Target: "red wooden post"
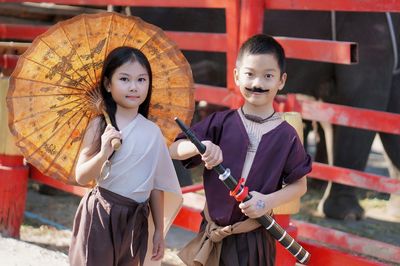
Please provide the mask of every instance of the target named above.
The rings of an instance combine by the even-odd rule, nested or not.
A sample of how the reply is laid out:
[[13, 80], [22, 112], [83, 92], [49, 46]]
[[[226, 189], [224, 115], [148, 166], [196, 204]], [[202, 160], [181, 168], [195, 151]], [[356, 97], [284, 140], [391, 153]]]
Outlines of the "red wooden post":
[[250, 37], [256, 34], [262, 33], [263, 28], [264, 10], [264, 0], [241, 0], [241, 14], [240, 27], [239, 46]]
[[23, 164], [23, 156], [16, 156], [0, 154], [0, 233], [4, 236], [19, 238], [20, 232], [20, 227], [22, 223], [24, 215], [27, 187], [28, 175], [29, 171], [27, 166]]
[[230, 100], [229, 98], [231, 108], [238, 108], [241, 104], [241, 98], [240, 93], [236, 87], [234, 81], [233, 71], [235, 67], [236, 63], [236, 57], [238, 50], [239, 26], [240, 16], [239, 12], [240, 4], [239, 0], [229, 1], [228, 0], [225, 14], [226, 18], [227, 44], [226, 59], [227, 57], [227, 88], [229, 91]]

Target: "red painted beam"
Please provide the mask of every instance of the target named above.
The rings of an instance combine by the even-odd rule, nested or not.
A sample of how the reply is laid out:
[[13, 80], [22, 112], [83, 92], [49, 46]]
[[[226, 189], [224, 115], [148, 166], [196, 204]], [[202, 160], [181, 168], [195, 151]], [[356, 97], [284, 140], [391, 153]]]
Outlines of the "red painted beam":
[[334, 166], [330, 166], [325, 164], [314, 162], [312, 166], [312, 171], [308, 176], [319, 179], [353, 186], [391, 194], [400, 192], [400, 180], [393, 178], [377, 175], [351, 169]]
[[[184, 50], [206, 51], [215, 52], [226, 52], [227, 48], [227, 34], [223, 33], [201, 33], [166, 31], [165, 33], [173, 40], [177, 43], [180, 48]], [[9, 24], [0, 24], [0, 39], [6, 39], [30, 41], [46, 31], [50, 27], [46, 26], [16, 25]]]
[[[282, 37], [275, 37], [285, 49], [287, 57], [292, 58], [307, 60], [326, 62], [341, 64], [352, 64], [357, 63], [358, 59], [357, 52], [357, 44], [352, 42], [345, 42], [309, 39]], [[228, 33], [198, 33], [184, 32], [166, 31], [167, 35], [178, 44], [181, 49], [186, 50], [218, 52], [227, 52], [230, 54], [236, 55], [237, 46], [234, 46], [231, 41], [228, 41]], [[45, 26], [17, 25], [6, 24], [0, 24], [0, 38], [5, 39], [32, 40], [49, 28]], [[229, 67], [233, 70], [235, 63], [235, 56], [229, 59]], [[228, 70], [228, 73], [233, 72]]]
[[[400, 114], [391, 113], [379, 111], [334, 104], [326, 103], [313, 100], [299, 99], [301, 98], [289, 94], [288, 99], [289, 108], [294, 111], [301, 112], [303, 119], [329, 122], [333, 124], [364, 129], [395, 134], [400, 134]], [[295, 97], [296, 99], [290, 98]]]
[[182, 188], [182, 192], [183, 194], [191, 192], [195, 192], [203, 189], [203, 185], [204, 184], [198, 183], [195, 184], [183, 187]]
[[33, 166], [31, 164], [30, 167], [30, 178], [34, 180], [47, 185], [70, 193], [81, 197], [86, 194], [86, 192], [90, 189], [86, 188], [77, 186], [68, 185], [62, 182], [47, 176], [43, 174]]
[[[103, 1], [99, 0], [48, 0], [50, 1], [42, 0], [29, 0], [29, 2], [40, 3], [44, 2], [57, 4], [76, 5], [86, 5], [103, 6], [108, 5], [131, 6], [156, 7], [174, 7], [181, 8], [185, 7], [202, 8], [224, 8], [227, 4], [227, 0], [184, 0], [186, 1], [178, 0], [150, 0], [136, 0], [132, 1], [120, 0], [107, 0]], [[26, 2], [26, 0], [0, 0], [0, 3], [21, 3]]]
[[[358, 62], [357, 44], [353, 42], [344, 42], [323, 40], [299, 38], [282, 37], [276, 36], [275, 38], [281, 43], [285, 50], [286, 56], [289, 58], [325, 62], [340, 64], [353, 64]], [[262, 32], [264, 13], [264, 0], [242, 0], [241, 10], [240, 31], [240, 38], [239, 43], [243, 43], [247, 39], [255, 34]]]
[[265, 0], [264, 5], [266, 9], [289, 10], [300, 10], [323, 11], [343, 11], [366, 12], [400, 12], [400, 2], [397, 0], [338, 0], [332, 1], [310, 0]]
[[11, 69], [15, 68], [16, 65], [18, 60], [19, 56], [15, 55], [3, 54], [5, 55], [0, 55], [0, 68]]
[[173, 223], [174, 225], [179, 227], [196, 233], [199, 232], [200, 226], [202, 219], [201, 214], [200, 216], [200, 211], [191, 208], [184, 205], [180, 210], [178, 214]]
[[13, 167], [24, 166], [24, 160], [23, 156], [19, 155], [12, 155], [0, 154], [0, 165], [4, 166]]
[[207, 102], [212, 104], [225, 106], [230, 107], [232, 102], [239, 96], [225, 88], [221, 87], [211, 86], [200, 84], [195, 84], [195, 100], [198, 101], [203, 100]]
[[[299, 237], [331, 245], [339, 248], [344, 249], [348, 252], [352, 252], [373, 257], [392, 262], [400, 262], [400, 247], [374, 240], [357, 236], [332, 229], [301, 221], [292, 219], [292, 222], [297, 226]], [[353, 264], [334, 264], [337, 265], [355, 265]], [[318, 264], [322, 266], [326, 264]]]
[[340, 64], [354, 64], [358, 62], [357, 48], [357, 44], [353, 42], [333, 41], [322, 40], [312, 39], [294, 38], [288, 37], [275, 37], [281, 44], [285, 50], [285, 53], [288, 58], [316, 61], [333, 63]]
[[29, 41], [33, 40], [34, 38], [43, 33], [50, 27], [46, 26], [37, 26], [29, 25], [7, 24], [0, 24], [0, 39], [20, 40]]
[[187, 50], [201, 51], [216, 52], [227, 52], [227, 42], [228, 44], [227, 34], [223, 33], [206, 33], [178, 32], [166, 31], [166, 35], [168, 36], [177, 43], [180, 49]]
[[194, 232], [198, 232], [201, 224], [202, 218], [200, 214], [205, 204], [205, 196], [192, 192], [188, 192], [183, 195], [183, 205], [173, 223], [177, 226]]
[[319, 245], [314, 242], [306, 241], [300, 241], [299, 242], [306, 250], [310, 252], [311, 256], [308, 266], [335, 266], [340, 265], [363, 266], [378, 266], [389, 265], [384, 263], [370, 260], [359, 256], [345, 253], [341, 251], [326, 247], [326, 246]]

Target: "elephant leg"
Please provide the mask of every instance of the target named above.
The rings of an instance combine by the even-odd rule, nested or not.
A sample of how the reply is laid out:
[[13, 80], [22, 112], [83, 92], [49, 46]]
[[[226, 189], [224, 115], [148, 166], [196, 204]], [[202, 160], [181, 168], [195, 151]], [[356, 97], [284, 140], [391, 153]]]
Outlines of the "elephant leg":
[[[326, 143], [326, 134], [325, 130], [321, 124], [313, 120], [312, 125], [315, 137], [315, 141], [316, 143], [314, 161], [317, 162], [324, 163], [328, 163], [328, 158], [330, 157], [329, 152], [327, 146], [329, 147], [329, 143]], [[318, 179], [310, 178], [308, 180], [308, 187], [315, 190], [321, 191], [325, 190], [327, 185], [327, 181], [322, 180]]]
[[[334, 143], [338, 143], [343, 146], [339, 148], [335, 144], [334, 149], [334, 162], [335, 166], [343, 167], [358, 170], [362, 170], [365, 168], [370, 150], [375, 134], [374, 132], [344, 127], [336, 126], [334, 129]], [[336, 183], [332, 183], [329, 193], [323, 204], [323, 210], [325, 215], [330, 218], [345, 220], [347, 219], [358, 220], [364, 217], [364, 211], [358, 202], [357, 191], [356, 187]], [[349, 153], [353, 153], [353, 156], [349, 157]]]
[[193, 184], [193, 180], [192, 179], [190, 170], [186, 169], [182, 164], [181, 161], [176, 160], [172, 160], [173, 162], [174, 167], [177, 174], [178, 179], [181, 187], [188, 186]]
[[[337, 12], [337, 40], [343, 40], [359, 42], [359, 63], [355, 65], [335, 65], [336, 96], [333, 102], [349, 106], [383, 111], [387, 109], [390, 95], [390, 88], [392, 81], [393, 57], [391, 42], [384, 14], [368, 13]], [[351, 169], [364, 171], [373, 140], [376, 133], [371, 131], [340, 126], [334, 126], [334, 165]], [[361, 219], [365, 212], [360, 205], [356, 193], [357, 188], [350, 186], [334, 183], [323, 207], [324, 212], [327, 217], [339, 219]]]
[[[389, 169], [390, 177], [400, 180], [400, 135], [389, 134], [385, 133], [380, 133], [380, 137], [389, 163]], [[389, 102], [388, 108], [388, 112], [400, 114], [400, 73], [399, 75], [394, 76], [391, 89], [391, 96]], [[400, 191], [396, 194], [391, 194], [391, 196], [387, 206], [387, 214], [397, 219], [400, 219]]]

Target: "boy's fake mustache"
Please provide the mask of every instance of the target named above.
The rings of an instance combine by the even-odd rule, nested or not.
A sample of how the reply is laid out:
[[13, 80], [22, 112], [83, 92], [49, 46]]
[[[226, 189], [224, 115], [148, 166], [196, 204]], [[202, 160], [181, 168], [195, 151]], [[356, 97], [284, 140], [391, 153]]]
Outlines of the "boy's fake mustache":
[[244, 88], [248, 91], [251, 92], [264, 93], [270, 91], [267, 89], [268, 90], [264, 90], [258, 87], [255, 87], [251, 88]]

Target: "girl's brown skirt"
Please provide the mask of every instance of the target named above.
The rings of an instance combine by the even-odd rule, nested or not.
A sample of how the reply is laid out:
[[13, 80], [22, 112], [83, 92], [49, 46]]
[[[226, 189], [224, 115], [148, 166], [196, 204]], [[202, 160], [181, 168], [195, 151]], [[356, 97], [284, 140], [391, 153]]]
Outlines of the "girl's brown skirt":
[[142, 265], [147, 251], [148, 227], [148, 219], [149, 211], [148, 202], [140, 203], [100, 187], [96, 187], [84, 196], [81, 201], [76, 214], [73, 227], [73, 234], [69, 252], [69, 258], [71, 266], [78, 266], [85, 265], [90, 266], [99, 265], [112, 266]]

